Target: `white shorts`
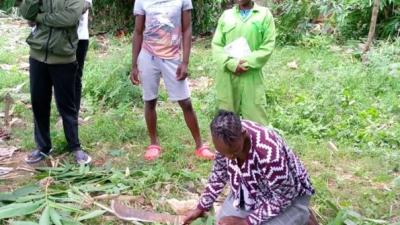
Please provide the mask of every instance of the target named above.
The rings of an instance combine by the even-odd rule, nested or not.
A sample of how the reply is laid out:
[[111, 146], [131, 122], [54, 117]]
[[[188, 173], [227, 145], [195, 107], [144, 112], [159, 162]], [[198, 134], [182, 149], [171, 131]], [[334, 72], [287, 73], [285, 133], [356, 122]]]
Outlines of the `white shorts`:
[[152, 55], [146, 51], [147, 50], [142, 49], [139, 55], [138, 59], [138, 63], [139, 75], [143, 91], [143, 101], [149, 101], [158, 98], [158, 94], [160, 82], [160, 78], [163, 77], [166, 89], [167, 89], [170, 101], [179, 101], [184, 100], [190, 98], [190, 92], [187, 79], [179, 82], [176, 78], [176, 73], [177, 69], [181, 62], [180, 59], [163, 59]]

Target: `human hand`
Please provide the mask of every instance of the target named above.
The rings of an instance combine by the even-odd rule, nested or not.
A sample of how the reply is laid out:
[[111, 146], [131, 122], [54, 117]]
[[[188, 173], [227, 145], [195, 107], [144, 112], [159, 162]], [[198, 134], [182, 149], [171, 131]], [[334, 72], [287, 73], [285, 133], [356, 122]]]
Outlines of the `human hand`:
[[201, 210], [197, 208], [192, 210], [187, 213], [186, 214], [183, 221], [183, 225], [189, 225], [195, 220], [203, 216], [204, 215], [204, 211]]
[[133, 66], [130, 74], [130, 79], [133, 85], [138, 85], [140, 84], [139, 75], [139, 71], [137, 67], [138, 66]]
[[180, 81], [184, 80], [189, 76], [188, 71], [188, 64], [186, 63], [181, 63], [178, 67], [176, 73], [177, 80]]
[[248, 69], [248, 67], [244, 65], [247, 62], [244, 60], [240, 60], [235, 72], [236, 75], [239, 75], [247, 71]]

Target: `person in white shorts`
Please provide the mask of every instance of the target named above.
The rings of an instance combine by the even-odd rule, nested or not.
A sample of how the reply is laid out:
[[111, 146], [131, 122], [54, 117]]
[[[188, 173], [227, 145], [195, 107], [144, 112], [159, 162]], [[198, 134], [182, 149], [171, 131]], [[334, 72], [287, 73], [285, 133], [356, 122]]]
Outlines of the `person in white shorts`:
[[[168, 92], [170, 100], [178, 102], [183, 111], [184, 117], [187, 125], [191, 132], [196, 144], [195, 153], [198, 157], [208, 159], [214, 159], [215, 153], [211, 152], [208, 146], [202, 142], [196, 115], [193, 109], [190, 98], [190, 93], [187, 80], [188, 74], [188, 67], [191, 45], [192, 30], [191, 23], [191, 16], [192, 4], [191, 0], [136, 0], [134, 5], [135, 29], [133, 37], [132, 58], [132, 69], [130, 79], [135, 86], [141, 83], [143, 91], [143, 99], [145, 103], [145, 118], [150, 138], [150, 145], [146, 148], [145, 159], [149, 160], [153, 160], [159, 157], [161, 153], [161, 149], [156, 130], [157, 126], [157, 118], [156, 109], [160, 79], [162, 77]], [[181, 56], [181, 45], [183, 50]]]
[[76, 87], [75, 105], [78, 113], [79, 115], [81, 101], [82, 91], [82, 81], [84, 65], [85, 60], [89, 45], [89, 30], [88, 26], [89, 22], [89, 11], [92, 7], [92, 0], [85, 0], [84, 8], [83, 13], [79, 21], [79, 25], [77, 31], [79, 40], [76, 55], [78, 66], [76, 80]]

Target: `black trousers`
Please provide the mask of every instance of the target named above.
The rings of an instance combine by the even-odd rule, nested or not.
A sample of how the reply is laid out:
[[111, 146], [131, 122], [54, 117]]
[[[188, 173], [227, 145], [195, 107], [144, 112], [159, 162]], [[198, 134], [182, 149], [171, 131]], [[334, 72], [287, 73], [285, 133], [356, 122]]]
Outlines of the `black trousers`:
[[75, 103], [78, 114], [79, 114], [82, 92], [82, 79], [83, 75], [84, 63], [88, 49], [89, 44], [89, 40], [79, 40], [76, 55], [78, 66], [76, 80], [76, 92], [75, 97], [76, 95]]
[[75, 104], [76, 85], [75, 81], [77, 68], [77, 62], [66, 64], [49, 64], [43, 63], [34, 59], [30, 58], [30, 84], [31, 100], [34, 119], [34, 135], [37, 146], [38, 149], [45, 153], [47, 153], [52, 148], [50, 136], [50, 119], [52, 92], [53, 88], [57, 107], [62, 118], [65, 136], [69, 147], [72, 151], [80, 148], [80, 144], [78, 134], [78, 116]]

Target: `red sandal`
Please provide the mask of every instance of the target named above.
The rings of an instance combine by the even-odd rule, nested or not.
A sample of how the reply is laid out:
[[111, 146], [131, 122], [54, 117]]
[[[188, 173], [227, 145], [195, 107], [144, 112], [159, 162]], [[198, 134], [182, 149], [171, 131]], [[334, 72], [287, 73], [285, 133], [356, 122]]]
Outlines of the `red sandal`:
[[195, 150], [195, 155], [198, 157], [202, 159], [210, 160], [214, 160], [215, 158], [215, 153], [211, 152], [208, 145], [207, 144], [203, 144], [201, 147]]
[[150, 145], [146, 148], [146, 152], [144, 156], [145, 159], [151, 161], [156, 159], [160, 157], [161, 153], [161, 147], [157, 145]]

